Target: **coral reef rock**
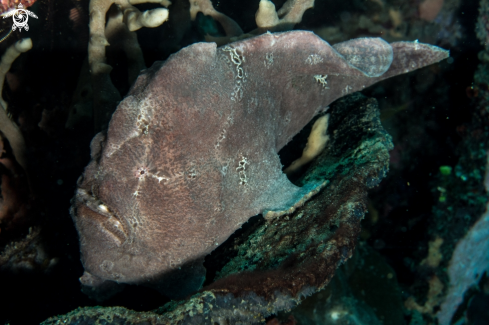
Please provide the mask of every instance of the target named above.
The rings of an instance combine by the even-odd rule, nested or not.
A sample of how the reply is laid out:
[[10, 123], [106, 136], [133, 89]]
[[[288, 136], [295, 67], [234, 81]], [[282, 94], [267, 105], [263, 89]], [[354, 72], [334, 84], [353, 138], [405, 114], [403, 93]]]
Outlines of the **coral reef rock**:
[[449, 52], [436, 47], [415, 42], [388, 43], [378, 38], [356, 39], [331, 46], [311, 32], [296, 31], [276, 34], [266, 34], [217, 48], [215, 43], [198, 43], [184, 48], [164, 62], [156, 63], [141, 74], [112, 117], [107, 131], [97, 134], [91, 144], [91, 161], [79, 181], [71, 212], [79, 234], [85, 274], [81, 278], [82, 283], [96, 288], [108, 281], [123, 283], [159, 283], [159, 288], [170, 297], [182, 296], [200, 288], [205, 278], [204, 257], [220, 245], [252, 216], [263, 213], [267, 219], [291, 213], [327, 184], [325, 179], [317, 178], [304, 183], [302, 187], [294, 186], [283, 173], [277, 152], [316, 115], [326, 111], [329, 104], [340, 97], [362, 89], [380, 80], [417, 69], [446, 58]]

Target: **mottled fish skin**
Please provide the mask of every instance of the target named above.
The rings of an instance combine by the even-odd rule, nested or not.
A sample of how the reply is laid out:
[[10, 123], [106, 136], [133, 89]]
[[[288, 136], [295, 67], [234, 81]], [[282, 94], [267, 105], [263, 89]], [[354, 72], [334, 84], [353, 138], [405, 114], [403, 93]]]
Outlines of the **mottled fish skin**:
[[283, 173], [277, 152], [317, 114], [325, 111], [328, 105], [336, 99], [369, 86], [383, 79], [423, 67], [448, 57], [448, 51], [425, 44], [401, 42], [390, 45], [379, 38], [357, 39], [331, 46], [311, 32], [294, 31], [283, 33], [262, 35], [217, 48], [214, 43], [197, 43], [183, 49], [163, 63], [159, 62], [142, 72], [125, 99], [119, 104], [106, 133], [99, 133], [91, 143], [91, 160], [79, 181], [71, 212], [80, 237], [82, 261], [87, 274], [85, 285], [98, 285], [96, 279], [128, 283], [139, 283], [164, 279], [166, 274], [183, 271], [186, 277], [196, 279], [190, 291], [199, 289], [206, 272], [201, 265], [203, 258], [223, 242], [250, 217], [263, 212], [287, 210], [322, 185], [316, 184], [301, 188], [294, 186]]

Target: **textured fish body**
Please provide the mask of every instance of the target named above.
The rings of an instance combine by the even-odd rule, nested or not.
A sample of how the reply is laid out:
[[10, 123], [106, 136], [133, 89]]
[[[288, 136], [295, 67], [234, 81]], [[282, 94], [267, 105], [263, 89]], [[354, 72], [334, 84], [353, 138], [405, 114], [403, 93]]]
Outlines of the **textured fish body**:
[[448, 57], [448, 52], [436, 47], [419, 43], [403, 42], [389, 44], [378, 38], [357, 39], [331, 46], [311, 32], [294, 31], [280, 34], [266, 34], [217, 48], [214, 43], [197, 43], [181, 50], [163, 63], [156, 63], [140, 75], [127, 96], [119, 105], [112, 118], [107, 132], [98, 134], [91, 143], [92, 159], [79, 181], [71, 212], [80, 236], [82, 260], [86, 272], [82, 280], [84, 284], [96, 286], [107, 280], [123, 283], [139, 283], [168, 279], [169, 274], [176, 275], [189, 284], [184, 294], [199, 288], [204, 279], [203, 258], [223, 242], [250, 217], [262, 213], [282, 213], [293, 209], [321, 187], [321, 182], [300, 188], [293, 185], [282, 172], [278, 151], [317, 114], [326, 110], [329, 104], [338, 98], [362, 89], [381, 80], [426, 66]]

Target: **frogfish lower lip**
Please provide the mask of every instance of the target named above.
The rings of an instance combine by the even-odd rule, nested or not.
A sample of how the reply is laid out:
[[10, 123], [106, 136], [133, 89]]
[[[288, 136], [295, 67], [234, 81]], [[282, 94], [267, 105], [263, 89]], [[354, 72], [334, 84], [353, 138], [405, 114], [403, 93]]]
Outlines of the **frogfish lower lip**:
[[[109, 238], [111, 239], [116, 246], [120, 246], [129, 238], [125, 224], [124, 223], [121, 218], [116, 215], [116, 213], [112, 212], [108, 206], [94, 196], [89, 194], [85, 189], [78, 189], [76, 195], [76, 203], [74, 207], [78, 216], [80, 217], [80, 223], [95, 226]], [[89, 227], [86, 231], [91, 231]]]

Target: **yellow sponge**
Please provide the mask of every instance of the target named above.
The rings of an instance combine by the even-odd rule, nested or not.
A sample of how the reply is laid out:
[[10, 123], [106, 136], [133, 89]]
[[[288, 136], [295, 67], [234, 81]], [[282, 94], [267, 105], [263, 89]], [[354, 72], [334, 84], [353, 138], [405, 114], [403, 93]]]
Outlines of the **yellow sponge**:
[[291, 165], [284, 170], [287, 175], [296, 171], [301, 167], [309, 162], [321, 153], [329, 139], [329, 136], [326, 134], [328, 126], [329, 118], [329, 113], [319, 118], [314, 124], [310, 133], [306, 147], [304, 149], [301, 157], [293, 162]]

